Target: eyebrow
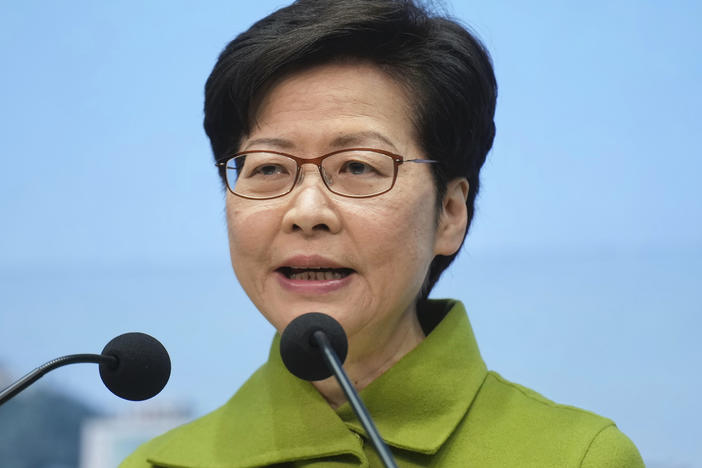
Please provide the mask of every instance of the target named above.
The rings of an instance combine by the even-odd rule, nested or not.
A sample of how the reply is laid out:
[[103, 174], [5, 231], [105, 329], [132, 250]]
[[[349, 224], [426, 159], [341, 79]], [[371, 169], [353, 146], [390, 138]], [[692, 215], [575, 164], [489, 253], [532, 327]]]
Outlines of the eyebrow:
[[331, 146], [341, 148], [348, 146], [353, 146], [364, 145], [370, 140], [374, 140], [389, 145], [396, 151], [398, 150], [393, 143], [386, 137], [380, 133], [372, 130], [360, 131], [342, 135], [331, 141]]
[[[372, 130], [367, 130], [340, 135], [331, 141], [330, 146], [334, 148], [341, 148], [368, 144], [369, 140], [374, 140], [389, 145], [397, 152], [397, 147], [386, 137], [380, 133]], [[260, 145], [272, 146], [284, 150], [293, 150], [296, 146], [294, 142], [290, 140], [282, 138], [257, 138], [247, 142], [243, 150], [245, 150], [253, 146]]]
[[259, 145], [273, 146], [278, 148], [287, 150], [294, 149], [295, 145], [292, 141], [280, 138], [259, 138], [248, 141], [243, 150], [245, 150], [252, 146]]

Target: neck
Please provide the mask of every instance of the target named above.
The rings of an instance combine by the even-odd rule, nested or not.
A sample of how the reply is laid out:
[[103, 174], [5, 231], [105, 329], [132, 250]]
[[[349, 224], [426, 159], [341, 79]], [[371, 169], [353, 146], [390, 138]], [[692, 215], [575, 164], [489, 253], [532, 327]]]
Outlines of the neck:
[[[364, 340], [371, 346], [361, 346], [362, 337], [350, 337], [349, 351], [344, 368], [356, 390], [360, 391], [389, 369], [405, 355], [417, 346], [425, 337], [413, 307], [405, 319], [406, 325], [397, 327], [391, 336], [374, 336]], [[337, 408], [347, 401], [345, 396], [335, 377], [330, 378], [312, 383], [333, 408]], [[357, 352], [365, 348], [365, 352]]]

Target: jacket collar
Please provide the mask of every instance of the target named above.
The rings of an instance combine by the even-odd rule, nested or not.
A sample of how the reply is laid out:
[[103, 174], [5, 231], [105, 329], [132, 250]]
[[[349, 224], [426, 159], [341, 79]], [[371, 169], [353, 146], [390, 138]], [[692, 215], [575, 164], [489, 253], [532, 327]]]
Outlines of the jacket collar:
[[[487, 374], [487, 369], [482, 359], [470, 324], [464, 308], [460, 302], [448, 301], [429, 301], [430, 312], [425, 308], [421, 313], [431, 312], [430, 317], [445, 316], [420, 345], [405, 356], [389, 370], [362, 390], [360, 394], [386, 443], [395, 447], [424, 454], [434, 454], [448, 438], [465, 415]], [[347, 402], [336, 411], [340, 417], [356, 432], [366, 434]]]
[[[156, 443], [148, 458], [151, 463], [166, 467], [239, 468], [264, 466], [291, 461], [327, 457], [358, 464], [365, 459], [362, 443], [356, 434], [365, 434], [347, 402], [335, 412], [309, 382], [299, 380], [286, 370], [279, 355], [279, 335], [273, 341], [268, 361], [248, 380], [228, 403], [214, 412], [166, 435], [160, 443]], [[487, 371], [481, 357], [463, 305], [452, 301], [429, 301], [432, 309], [439, 308], [446, 316], [421, 344], [363, 390], [361, 395], [382, 436], [390, 446], [427, 454], [435, 453], [447, 439], [465, 414], [484, 379]]]

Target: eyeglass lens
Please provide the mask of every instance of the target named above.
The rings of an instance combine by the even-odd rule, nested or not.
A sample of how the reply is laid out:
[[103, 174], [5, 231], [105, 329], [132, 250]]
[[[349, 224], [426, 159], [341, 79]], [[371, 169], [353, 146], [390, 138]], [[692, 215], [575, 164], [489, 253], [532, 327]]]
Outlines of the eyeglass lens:
[[[329, 190], [340, 195], [355, 196], [366, 196], [381, 193], [388, 190], [392, 187], [395, 172], [393, 158], [381, 153], [354, 150], [332, 154], [321, 161], [322, 177]], [[228, 162], [226, 166], [228, 183], [232, 192], [249, 198], [271, 198], [289, 192], [296, 182], [297, 170], [297, 162], [289, 157], [273, 153], [257, 152], [240, 155]]]

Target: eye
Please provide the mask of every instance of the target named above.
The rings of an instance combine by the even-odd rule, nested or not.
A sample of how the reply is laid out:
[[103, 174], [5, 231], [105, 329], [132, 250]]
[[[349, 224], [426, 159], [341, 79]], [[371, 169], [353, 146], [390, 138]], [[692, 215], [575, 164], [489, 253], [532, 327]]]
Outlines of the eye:
[[258, 152], [245, 155], [239, 160], [237, 165], [240, 175], [246, 178], [267, 179], [288, 177], [296, 172], [296, 164], [293, 160], [281, 155], [263, 152]]
[[342, 166], [339, 171], [341, 173], [348, 173], [354, 175], [366, 175], [378, 172], [373, 166], [367, 163], [355, 160], [351, 160], [345, 162]]
[[248, 175], [249, 177], [258, 175], [265, 176], [271, 176], [279, 174], [288, 174], [287, 168], [281, 165], [275, 164], [261, 164], [261, 165], [254, 167]]

